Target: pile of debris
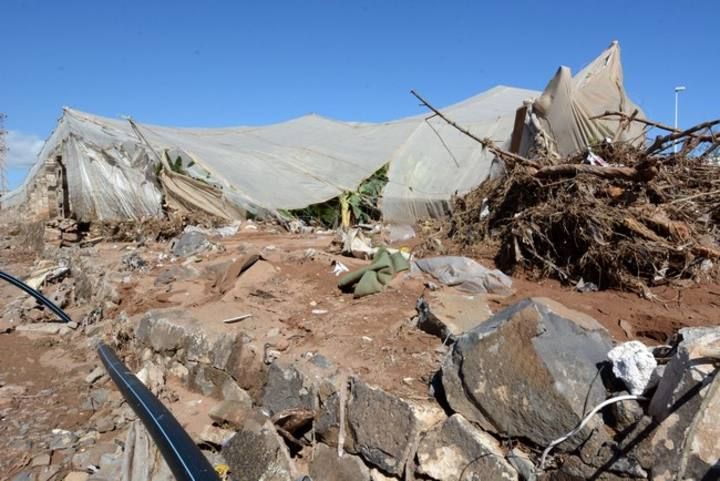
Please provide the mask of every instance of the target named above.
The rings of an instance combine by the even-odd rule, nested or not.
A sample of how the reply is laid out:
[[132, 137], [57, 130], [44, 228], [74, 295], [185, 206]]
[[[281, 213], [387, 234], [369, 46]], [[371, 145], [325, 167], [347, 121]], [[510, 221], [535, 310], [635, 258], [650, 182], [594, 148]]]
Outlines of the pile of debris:
[[[505, 158], [506, 172], [502, 178], [489, 179], [464, 197], [454, 199], [454, 210], [444, 233], [464, 251], [492, 241], [497, 241], [496, 264], [508, 273], [520, 266], [539, 277], [552, 276], [568, 283], [591, 282], [602, 288], [615, 288], [645, 293], [647, 286], [660, 285], [676, 279], [690, 279], [717, 274], [712, 264], [720, 257], [720, 191], [717, 184], [720, 167], [707, 161], [708, 155], [720, 146], [720, 138], [702, 132], [720, 121], [713, 121], [659, 138], [648, 148], [644, 149], [605, 140], [581, 154], [560, 160], [547, 156], [530, 160], [517, 156]], [[676, 142], [683, 142], [680, 153], [665, 153]]]
[[91, 228], [93, 233], [103, 237], [107, 240], [118, 242], [164, 241], [172, 239], [183, 233], [187, 226], [198, 226], [208, 228], [214, 228], [227, 224], [226, 220], [201, 212], [183, 212], [169, 211], [166, 217], [152, 218], [144, 218], [140, 220], [110, 221], [97, 222], [93, 223]]

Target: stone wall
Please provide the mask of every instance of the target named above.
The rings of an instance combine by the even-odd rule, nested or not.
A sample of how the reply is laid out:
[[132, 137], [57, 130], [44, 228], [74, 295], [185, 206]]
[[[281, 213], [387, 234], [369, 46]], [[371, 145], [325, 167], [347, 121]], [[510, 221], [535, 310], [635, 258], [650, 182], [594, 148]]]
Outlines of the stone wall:
[[14, 222], [18, 221], [29, 222], [45, 220], [57, 217], [61, 212], [59, 208], [62, 201], [62, 191], [60, 165], [53, 159], [49, 159], [43, 166], [38, 173], [31, 181], [27, 188], [28, 199], [23, 203], [13, 208], [0, 210], [0, 221], [7, 222]]

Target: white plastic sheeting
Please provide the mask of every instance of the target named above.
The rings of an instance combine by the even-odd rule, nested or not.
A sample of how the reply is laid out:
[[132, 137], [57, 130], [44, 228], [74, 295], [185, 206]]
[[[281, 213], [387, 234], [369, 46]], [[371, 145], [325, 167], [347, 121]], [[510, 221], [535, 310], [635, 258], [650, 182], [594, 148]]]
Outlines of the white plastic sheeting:
[[[494, 156], [477, 142], [459, 131], [437, 116], [419, 124], [391, 158], [388, 175], [389, 181], [383, 193], [382, 210], [385, 220], [402, 223], [429, 217], [439, 217], [449, 212], [448, 201], [453, 194], [465, 194], [481, 183], [490, 172]], [[509, 148], [516, 110], [525, 101], [536, 97], [539, 92], [503, 86], [499, 86], [445, 109], [442, 113], [480, 138], [489, 138], [505, 149]]]
[[[178, 194], [207, 211], [217, 213], [219, 202], [209, 203], [209, 192], [187, 193], [193, 186], [187, 182], [179, 189], [168, 175], [156, 176], [156, 167], [167, 151], [171, 159], [181, 155], [185, 170], [192, 176], [221, 189], [223, 199], [241, 208], [227, 217], [237, 217], [244, 210], [256, 213], [281, 209], [296, 209], [322, 202], [354, 189], [383, 165], [390, 162], [389, 181], [382, 209], [387, 219], [412, 223], [419, 218], [439, 214], [452, 193], [468, 190], [482, 181], [489, 171], [492, 157], [475, 142], [434, 119], [426, 123], [424, 115], [378, 124], [342, 122], [312, 115], [269, 126], [214, 129], [193, 129], [153, 126], [96, 116], [66, 108], [62, 118], [40, 154], [38, 162], [60, 155], [67, 169], [70, 209], [79, 220], [99, 220], [153, 216], [160, 214], [163, 189], [170, 205], [179, 206]], [[447, 109], [449, 113], [479, 136], [494, 138], [503, 144], [510, 137], [515, 106], [534, 92], [506, 87], [499, 87]], [[17, 204], [27, 197], [26, 192], [16, 192], [4, 199], [3, 206]]]
[[[545, 140], [545, 146], [549, 151], [564, 157], [585, 150], [589, 145], [607, 138], [618, 141], [628, 141], [641, 144], [645, 141], [642, 124], [631, 123], [617, 138], [613, 139], [620, 124], [618, 117], [607, 119], [591, 119], [608, 111], [617, 111], [631, 114], [638, 108], [637, 118], [644, 118], [644, 113], [628, 98], [623, 85], [623, 74], [620, 56], [620, 48], [618, 42], [613, 42], [604, 52], [573, 77], [568, 67], [560, 67], [543, 92], [532, 104], [529, 126], [533, 133], [532, 138], [537, 139], [539, 133]], [[527, 155], [530, 148], [526, 143], [523, 153]]]
[[416, 260], [414, 264], [420, 270], [431, 275], [440, 282], [449, 286], [454, 286], [466, 292], [477, 293], [486, 293], [502, 295], [512, 295], [512, 279], [498, 269], [489, 269], [470, 258], [459, 256], [440, 256]]
[[[495, 158], [480, 145], [437, 117], [416, 116], [385, 123], [359, 123], [343, 122], [312, 115], [268, 126], [201, 129], [163, 127], [101, 117], [66, 108], [54, 132], [48, 139], [24, 185], [1, 200], [3, 208], [25, 203], [44, 162], [59, 154], [67, 170], [69, 209], [78, 220], [137, 219], [161, 214], [163, 195], [169, 207], [200, 210], [233, 219], [250, 212], [255, 214], [303, 208], [353, 190], [380, 167], [389, 163], [388, 180], [380, 206], [386, 222], [412, 224], [425, 217], [437, 217], [448, 213], [451, 195], [466, 193], [481, 183], [492, 172]], [[596, 121], [589, 118], [610, 109], [631, 113], [635, 108], [624, 92], [619, 47], [615, 43], [573, 79], [563, 66], [538, 99], [538, 92], [501, 86], [444, 109], [445, 114], [480, 138], [487, 138], [508, 149], [517, 109], [523, 105], [531, 105], [522, 136], [521, 153], [531, 152], [539, 135], [548, 141], [544, 143], [562, 155], [582, 150], [590, 143], [616, 132], [617, 121]], [[165, 170], [159, 177], [157, 167], [167, 152], [170, 159], [183, 158], [183, 168], [193, 179]], [[630, 139], [640, 132], [633, 124], [619, 139]]]

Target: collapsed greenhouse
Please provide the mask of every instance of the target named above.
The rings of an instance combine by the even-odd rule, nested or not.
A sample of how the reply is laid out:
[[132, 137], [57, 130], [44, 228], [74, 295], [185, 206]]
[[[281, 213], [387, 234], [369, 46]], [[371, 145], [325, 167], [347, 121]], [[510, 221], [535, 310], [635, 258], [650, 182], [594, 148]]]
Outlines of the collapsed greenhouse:
[[[467, 193], [502, 167], [493, 153], [437, 117], [420, 115], [383, 123], [342, 122], [312, 114], [270, 126], [203, 129], [163, 127], [141, 123], [130, 119], [111, 119], [65, 108], [56, 128], [46, 142], [24, 184], [1, 199], [3, 210], [21, 211], [37, 218], [70, 217], [80, 221], [134, 220], [163, 215], [166, 210], [198, 211], [226, 219], [274, 215], [296, 211], [353, 193], [376, 172], [388, 170], [376, 202], [381, 218], [387, 222], [411, 224], [422, 218], [447, 215], [452, 195]], [[543, 92], [500, 86], [443, 109], [443, 113], [476, 135], [508, 150], [526, 153], [542, 148], [565, 156], [617, 131], [620, 119], [591, 119], [607, 110], [642, 115], [624, 92], [619, 46], [616, 42], [574, 77], [562, 66]], [[644, 141], [633, 124], [624, 131], [622, 140]]]

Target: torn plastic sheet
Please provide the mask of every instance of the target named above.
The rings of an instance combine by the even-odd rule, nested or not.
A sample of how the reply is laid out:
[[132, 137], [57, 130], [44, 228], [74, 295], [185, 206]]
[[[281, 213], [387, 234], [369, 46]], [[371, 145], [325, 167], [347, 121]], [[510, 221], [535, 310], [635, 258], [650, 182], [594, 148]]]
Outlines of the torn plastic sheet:
[[463, 291], [474, 293], [485, 293], [503, 295], [512, 295], [512, 279], [497, 269], [492, 270], [485, 267], [470, 258], [457, 256], [442, 256], [416, 260], [414, 264], [420, 270], [431, 275], [440, 282], [449, 286], [454, 286]]

